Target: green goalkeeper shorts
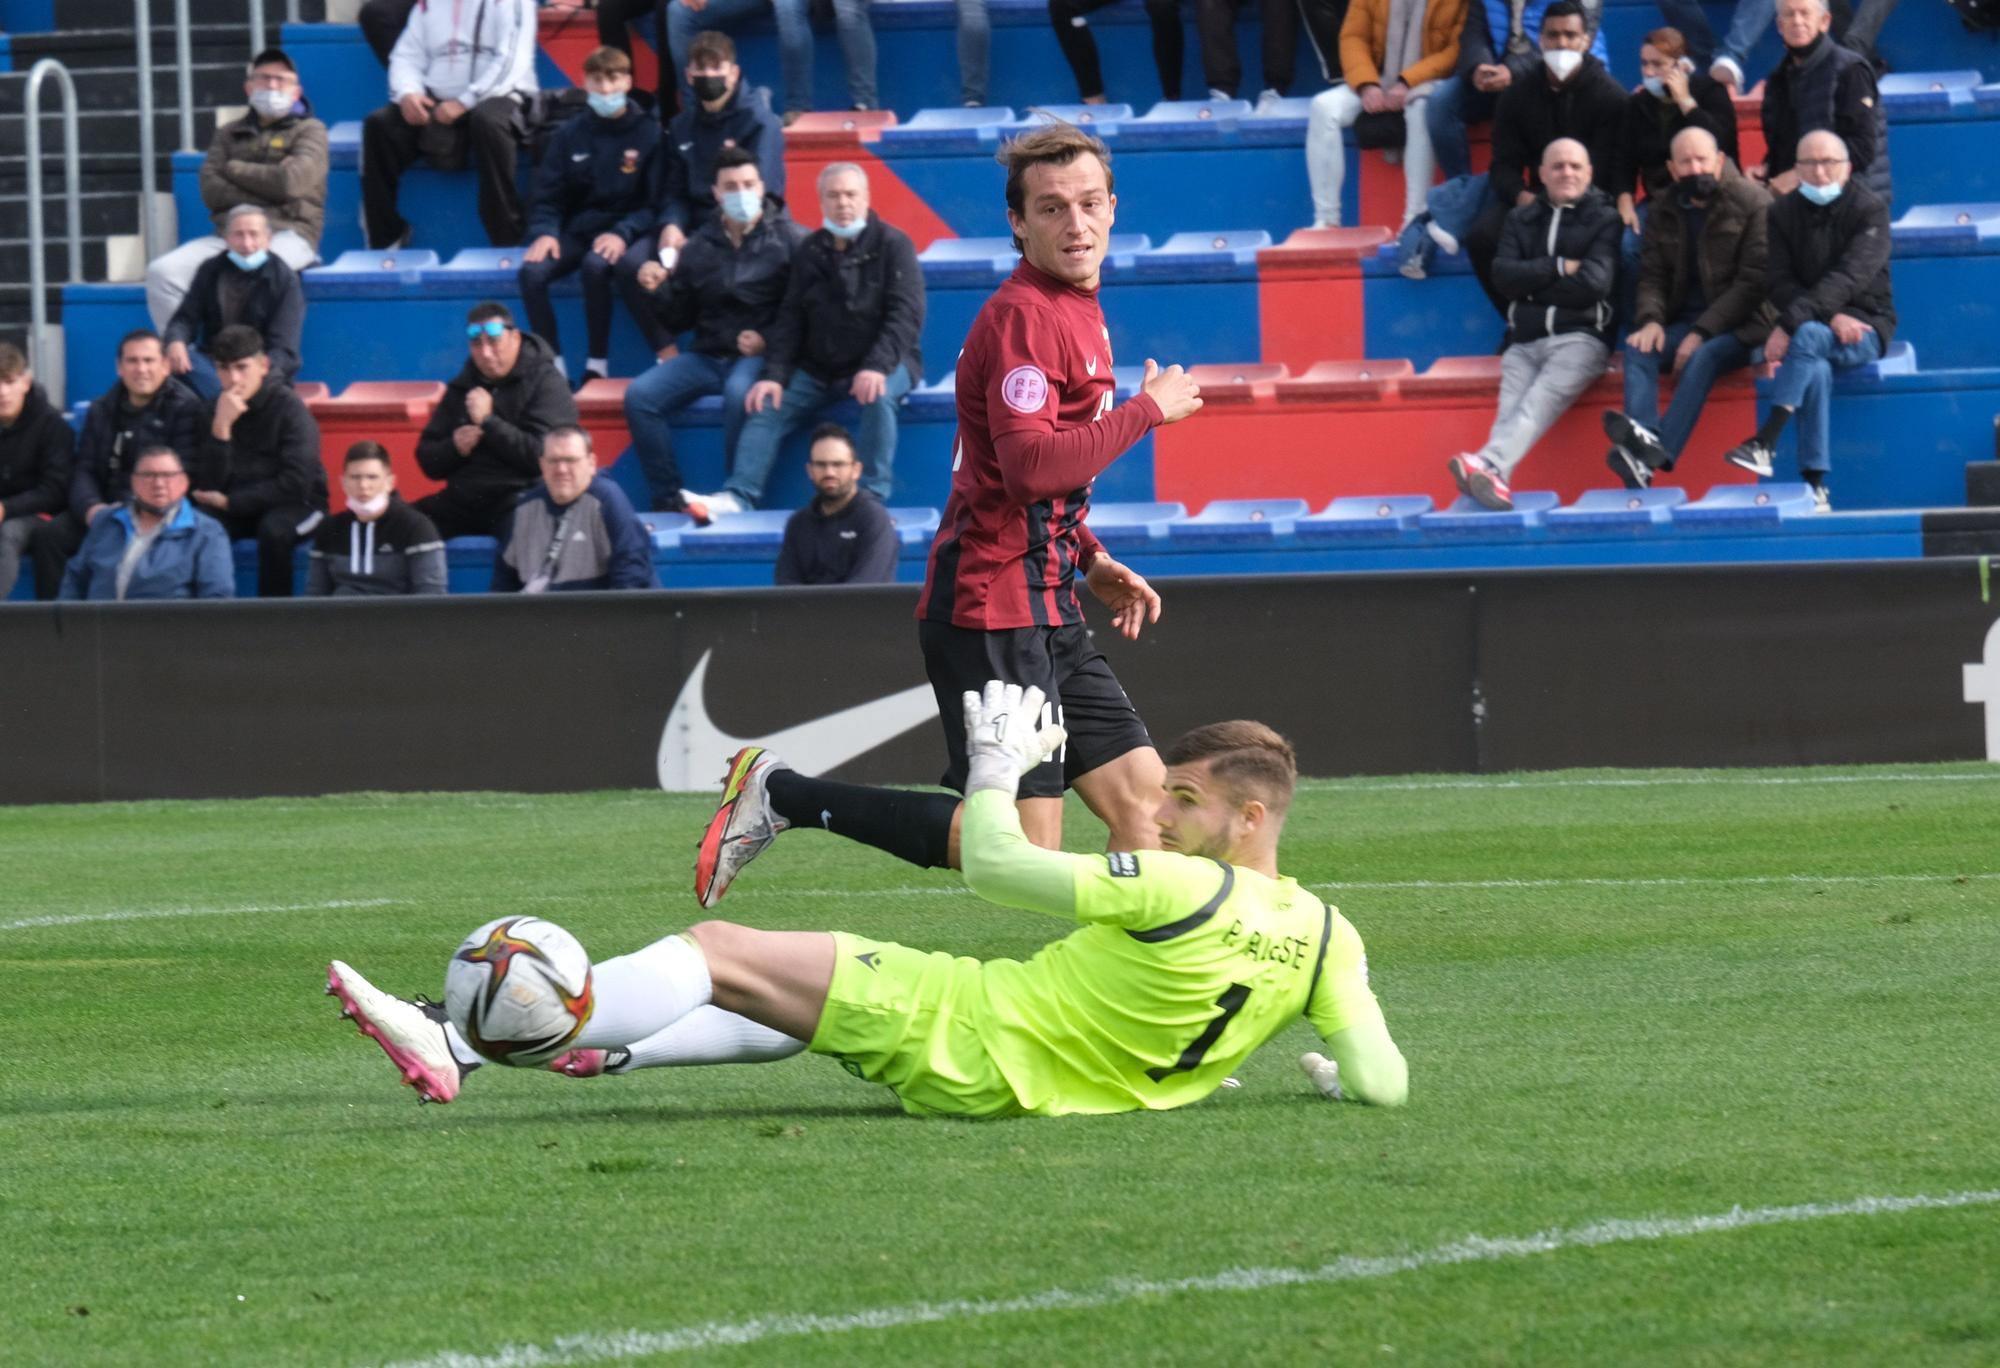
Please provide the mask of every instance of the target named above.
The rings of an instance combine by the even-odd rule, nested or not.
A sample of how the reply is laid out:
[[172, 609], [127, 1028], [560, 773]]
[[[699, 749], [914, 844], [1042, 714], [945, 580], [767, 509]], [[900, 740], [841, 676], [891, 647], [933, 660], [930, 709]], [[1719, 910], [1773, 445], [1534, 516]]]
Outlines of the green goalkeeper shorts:
[[809, 1049], [838, 1059], [854, 1076], [892, 1088], [908, 1114], [980, 1117], [1024, 1114], [1024, 1110], [978, 1034], [977, 1022], [984, 1005], [980, 961], [835, 932], [836, 962], [823, 1012]]

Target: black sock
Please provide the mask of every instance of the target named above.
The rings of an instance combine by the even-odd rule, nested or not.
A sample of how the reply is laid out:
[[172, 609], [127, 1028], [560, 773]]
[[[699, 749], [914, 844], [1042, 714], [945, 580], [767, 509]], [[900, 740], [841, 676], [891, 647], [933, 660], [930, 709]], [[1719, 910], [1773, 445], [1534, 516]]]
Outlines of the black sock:
[[1774, 448], [1788, 421], [1792, 414], [1792, 410], [1779, 406], [1773, 406], [1756, 436], [1755, 440], [1768, 447]]
[[951, 819], [961, 800], [956, 795], [853, 785], [805, 776], [788, 769], [775, 771], [767, 781], [767, 792], [773, 812], [795, 826], [821, 828], [874, 847], [923, 868], [948, 868]]
[[1824, 471], [1802, 469], [1801, 473], [1804, 480], [1811, 488], [1818, 489], [1822, 487], [1825, 475]]

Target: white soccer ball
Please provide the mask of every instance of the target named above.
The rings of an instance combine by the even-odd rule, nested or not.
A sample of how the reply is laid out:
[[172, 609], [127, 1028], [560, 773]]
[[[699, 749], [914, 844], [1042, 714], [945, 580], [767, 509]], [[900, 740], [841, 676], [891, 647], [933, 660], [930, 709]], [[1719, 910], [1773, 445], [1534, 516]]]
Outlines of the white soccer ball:
[[593, 1013], [594, 995], [589, 957], [577, 939], [558, 925], [532, 916], [519, 915], [492, 920], [469, 935], [452, 956], [446, 975], [446, 1009], [451, 1022], [481, 1056], [506, 1065], [529, 1067], [542, 1065], [566, 1051]]

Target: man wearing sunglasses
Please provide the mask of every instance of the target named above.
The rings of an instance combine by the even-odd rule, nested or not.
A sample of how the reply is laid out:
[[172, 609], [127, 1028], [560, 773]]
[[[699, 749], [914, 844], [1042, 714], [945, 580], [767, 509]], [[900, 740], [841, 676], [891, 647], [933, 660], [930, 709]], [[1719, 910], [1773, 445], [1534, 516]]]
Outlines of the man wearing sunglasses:
[[553, 352], [540, 338], [520, 331], [508, 307], [488, 300], [475, 306], [467, 316], [468, 362], [450, 383], [419, 439], [415, 455], [423, 472], [445, 486], [413, 506], [430, 519], [444, 538], [493, 535], [519, 495], [539, 478], [542, 437], [553, 428], [576, 423], [578, 414], [565, 376], [555, 365]]

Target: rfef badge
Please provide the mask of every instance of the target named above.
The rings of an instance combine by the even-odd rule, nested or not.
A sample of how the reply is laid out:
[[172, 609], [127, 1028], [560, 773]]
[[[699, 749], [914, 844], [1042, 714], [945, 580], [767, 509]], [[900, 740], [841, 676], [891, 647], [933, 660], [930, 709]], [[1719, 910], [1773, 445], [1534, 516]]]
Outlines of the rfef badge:
[[638, 169], [640, 155], [638, 150], [628, 148], [623, 151], [621, 173], [628, 175], [635, 174]]

